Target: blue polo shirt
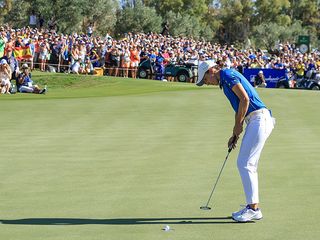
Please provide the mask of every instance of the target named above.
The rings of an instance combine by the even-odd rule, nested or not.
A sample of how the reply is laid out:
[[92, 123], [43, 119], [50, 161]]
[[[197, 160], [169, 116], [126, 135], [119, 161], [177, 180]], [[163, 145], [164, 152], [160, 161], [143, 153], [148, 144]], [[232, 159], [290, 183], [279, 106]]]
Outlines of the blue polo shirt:
[[230, 102], [232, 106], [232, 107], [237, 114], [238, 110], [239, 104], [239, 99], [236, 94], [232, 91], [233, 86], [240, 83], [242, 85], [246, 92], [249, 98], [249, 106], [248, 110], [246, 114], [247, 115], [253, 111], [263, 108], [266, 108], [265, 104], [262, 101], [259, 97], [253, 86], [250, 83], [244, 76], [234, 69], [222, 69], [220, 72], [220, 83], [224, 92], [224, 93]]

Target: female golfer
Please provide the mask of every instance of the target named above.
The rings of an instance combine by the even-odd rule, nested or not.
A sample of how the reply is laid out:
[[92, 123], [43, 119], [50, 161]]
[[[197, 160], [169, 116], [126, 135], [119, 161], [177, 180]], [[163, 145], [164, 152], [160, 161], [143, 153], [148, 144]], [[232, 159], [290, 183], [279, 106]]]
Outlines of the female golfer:
[[232, 213], [232, 217], [235, 221], [244, 222], [259, 220], [262, 218], [262, 213], [259, 207], [258, 176], [257, 170], [259, 158], [265, 142], [271, 133], [274, 126], [274, 120], [271, 115], [271, 111], [269, 111], [259, 97], [253, 86], [249, 83], [245, 77], [234, 69], [224, 69], [213, 61], [205, 61], [200, 64], [198, 69], [199, 75], [196, 85], [201, 86], [204, 84], [211, 85], [220, 85], [231, 104], [235, 112], [235, 121], [232, 134], [227, 145], [235, 148], [238, 139], [243, 130], [243, 124], [246, 123], [246, 129], [242, 141], [237, 161], [238, 168], [241, 178], [246, 198], [247, 206], [243, 209], [237, 212]]

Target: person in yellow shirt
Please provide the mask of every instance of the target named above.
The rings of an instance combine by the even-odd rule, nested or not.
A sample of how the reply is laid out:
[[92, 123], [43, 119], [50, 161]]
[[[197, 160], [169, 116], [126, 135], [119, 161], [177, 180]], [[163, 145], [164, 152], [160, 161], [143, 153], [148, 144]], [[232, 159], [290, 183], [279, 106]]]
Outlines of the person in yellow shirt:
[[316, 60], [316, 69], [319, 70], [320, 70], [320, 58], [319, 56]]
[[296, 69], [296, 73], [298, 78], [302, 78], [304, 76], [305, 70], [305, 65], [302, 60], [303, 59], [299, 59], [298, 62], [295, 67]]

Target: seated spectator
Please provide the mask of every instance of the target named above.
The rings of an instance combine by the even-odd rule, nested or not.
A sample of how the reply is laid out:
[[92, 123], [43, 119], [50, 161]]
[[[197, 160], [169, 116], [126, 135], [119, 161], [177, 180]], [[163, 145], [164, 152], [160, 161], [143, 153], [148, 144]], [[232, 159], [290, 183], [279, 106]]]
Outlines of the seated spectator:
[[1, 84], [0, 86], [1, 90], [1, 94], [10, 94], [11, 82], [10, 83], [11, 75], [11, 69], [6, 60], [4, 59], [2, 59], [0, 63], [0, 80]]
[[254, 86], [255, 88], [260, 87], [266, 87], [267, 85], [265, 79], [265, 75], [264, 77], [263, 71], [260, 70], [256, 76], [254, 80]]
[[80, 59], [75, 59], [74, 62], [71, 67], [71, 72], [80, 75], [78, 74], [83, 73], [83, 67], [81, 66]]
[[92, 75], [93, 73], [94, 67], [93, 69], [93, 64], [91, 62], [90, 57], [86, 57], [86, 59], [84, 65], [84, 72], [85, 74], [89, 74]]
[[92, 51], [90, 51], [89, 57], [94, 68], [95, 67], [101, 67], [100, 62], [100, 58], [97, 52], [97, 49], [94, 48]]
[[45, 94], [47, 90], [46, 88], [41, 89], [38, 85], [34, 85], [32, 79], [31, 80], [31, 75], [29, 72], [29, 68], [27, 64], [23, 64], [22, 67], [22, 73], [19, 74], [18, 79], [19, 84], [18, 91], [22, 93], [30, 93], [41, 94]]

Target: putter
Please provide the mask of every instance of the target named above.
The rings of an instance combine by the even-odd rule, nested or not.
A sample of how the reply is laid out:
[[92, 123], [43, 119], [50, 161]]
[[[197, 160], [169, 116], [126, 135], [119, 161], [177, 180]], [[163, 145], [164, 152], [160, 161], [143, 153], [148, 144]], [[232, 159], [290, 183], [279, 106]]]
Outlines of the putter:
[[232, 143], [228, 148], [228, 152], [223, 164], [220, 171], [213, 188], [208, 200], [205, 206], [201, 206], [200, 209], [203, 210], [211, 210], [211, 207], [208, 206], [212, 196], [214, 192], [221, 175], [222, 172], [224, 168], [230, 153], [232, 150], [234, 143], [236, 139], [236, 136], [234, 136], [232, 142]]

